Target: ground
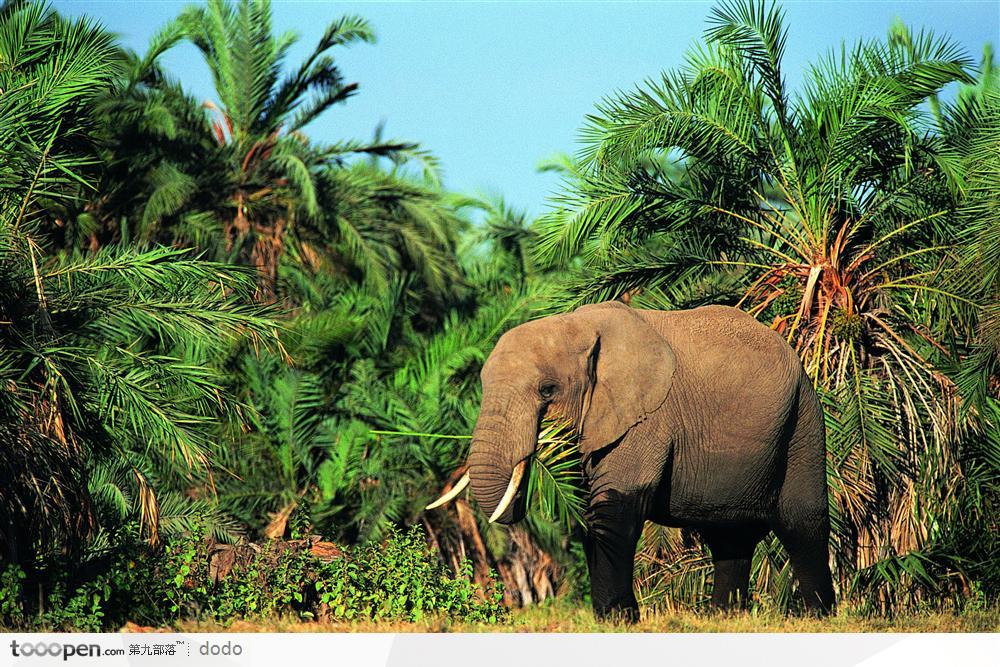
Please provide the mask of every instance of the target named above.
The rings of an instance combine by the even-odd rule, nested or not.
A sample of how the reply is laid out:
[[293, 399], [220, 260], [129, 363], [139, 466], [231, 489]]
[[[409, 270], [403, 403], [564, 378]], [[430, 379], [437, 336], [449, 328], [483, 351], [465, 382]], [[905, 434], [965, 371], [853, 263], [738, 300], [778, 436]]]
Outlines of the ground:
[[789, 617], [775, 613], [697, 614], [689, 612], [645, 612], [641, 621], [631, 626], [595, 622], [589, 609], [558, 602], [552, 604], [513, 611], [510, 623], [503, 625], [462, 624], [440, 619], [430, 619], [414, 623], [395, 622], [309, 623], [288, 619], [262, 623], [237, 622], [228, 627], [214, 624], [182, 622], [175, 628], [182, 632], [515, 632], [790, 632], [804, 633], [827, 632], [1000, 632], [1000, 609], [973, 610], [961, 613], [938, 611], [910, 612], [895, 618], [867, 618], [847, 610], [828, 618]]

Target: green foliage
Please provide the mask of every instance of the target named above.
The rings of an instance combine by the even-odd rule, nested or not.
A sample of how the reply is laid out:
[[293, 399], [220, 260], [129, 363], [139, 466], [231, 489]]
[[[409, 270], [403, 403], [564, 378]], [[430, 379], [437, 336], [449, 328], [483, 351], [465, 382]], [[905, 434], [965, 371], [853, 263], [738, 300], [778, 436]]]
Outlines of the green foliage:
[[435, 558], [417, 528], [404, 533], [392, 530], [384, 542], [350, 550], [330, 561], [323, 561], [305, 550], [277, 542], [266, 543], [217, 582], [209, 580], [210, 547], [202, 530], [168, 539], [162, 549], [152, 550], [127, 543], [115, 544], [112, 563], [96, 576], [70, 579], [65, 562], [52, 564], [60, 569], [55, 581], [47, 590], [42, 609], [28, 610], [23, 586], [24, 572], [13, 565], [0, 576], [0, 626], [8, 629], [98, 631], [114, 630], [128, 620], [160, 626], [187, 619], [228, 624], [235, 620], [267, 620], [283, 616], [330, 621], [374, 620], [379, 621], [415, 621], [438, 617], [469, 623], [505, 623], [507, 616], [498, 579], [487, 592], [471, 582], [471, 566], [466, 562], [457, 578]]
[[467, 560], [455, 579], [428, 551], [419, 530], [412, 529], [405, 534], [393, 531], [383, 545], [369, 545], [354, 552], [355, 561], [340, 565], [315, 584], [321, 603], [328, 605], [331, 618], [347, 620], [370, 618], [374, 620], [401, 620], [418, 621], [427, 616], [441, 615], [473, 622], [496, 623], [506, 619], [506, 609], [502, 603], [502, 590], [499, 580], [494, 577], [492, 590], [485, 593], [482, 600], [477, 586], [469, 583], [472, 573], [472, 566]]
[[584, 483], [577, 440], [570, 426], [556, 421], [547, 421], [542, 424], [528, 482], [529, 511], [536, 512], [542, 520], [555, 521], [562, 525], [567, 532], [578, 526], [585, 529], [586, 525], [583, 516], [585, 510]]
[[[13, 525], [62, 524], [64, 533], [85, 530], [89, 519], [118, 521], [129, 516], [141, 516], [146, 528], [155, 536], [159, 512], [155, 479], [176, 470], [202, 477], [216, 444], [212, 436], [219, 418], [234, 418], [241, 406], [223, 392], [227, 379], [208, 362], [223, 355], [238, 341], [277, 346], [269, 311], [250, 302], [255, 277], [244, 269], [193, 259], [187, 252], [160, 248], [147, 251], [110, 247], [90, 256], [59, 255], [49, 260], [27, 230], [16, 230], [0, 221], [0, 263], [5, 267], [0, 282], [0, 312], [7, 323], [0, 335], [6, 353], [0, 361], [0, 373], [10, 379], [0, 417], [5, 428], [18, 429], [17, 440], [34, 467], [9, 468], [13, 482], [2, 493], [18, 511], [36, 515], [31, 520], [19, 519]], [[92, 476], [90, 493], [79, 492], [85, 458]], [[29, 480], [56, 472], [57, 487], [34, 484]], [[17, 544], [25, 536], [9, 536]]]
[[0, 219], [16, 228], [32, 216], [34, 199], [41, 196], [55, 200], [66, 197], [68, 185], [79, 182], [80, 172], [93, 163], [88, 150], [95, 122], [88, 106], [110, 83], [120, 70], [112, 35], [89, 19], [65, 20], [54, 13], [45, 3], [13, 1], [0, 6], [0, 122]]
[[[292, 32], [274, 34], [270, 2], [259, 0], [213, 0], [202, 6], [189, 6], [154, 37], [146, 55], [126, 54], [127, 75], [98, 101], [105, 168], [100, 190], [66, 215], [72, 220], [92, 220], [90, 240], [193, 246], [210, 258], [257, 267], [263, 296], [299, 305], [316, 295], [312, 279], [320, 272], [339, 279], [338, 289], [358, 278], [382, 290], [400, 273], [409, 273], [423, 281], [424, 299], [437, 305], [462, 293], [462, 280], [453, 251], [461, 222], [440, 192], [434, 159], [409, 142], [375, 139], [320, 144], [310, 140], [302, 131], [313, 120], [353, 96], [359, 84], [348, 82], [333, 57], [338, 49], [375, 41], [373, 29], [361, 17], [345, 16], [331, 22], [318, 42], [299, 65], [288, 66], [288, 54], [299, 38]], [[213, 78], [215, 99], [204, 103], [191, 97], [159, 64], [163, 54], [185, 40], [198, 48]]]
[[16, 565], [10, 564], [0, 575], [0, 626], [8, 628], [21, 626], [24, 622], [24, 612], [22, 606], [22, 600], [24, 596], [23, 587], [23, 581], [26, 575], [21, 568]]
[[[817, 60], [798, 94], [785, 86], [782, 58], [787, 33], [781, 9], [765, 2], [724, 2], [710, 13], [704, 45], [693, 48], [681, 68], [607, 99], [587, 118], [581, 155], [548, 163], [566, 182], [553, 210], [535, 221], [505, 203], [445, 192], [435, 158], [411, 142], [374, 138], [320, 143], [307, 138], [308, 124], [358, 91], [333, 59], [340, 48], [374, 43], [374, 29], [360, 16], [335, 18], [299, 63], [288, 63], [296, 35], [275, 33], [267, 0], [215, 0], [185, 10], [156, 34], [144, 54], [130, 53], [89, 19], [66, 20], [41, 3], [17, 0], [0, 9], [0, 435], [15, 455], [0, 458], [0, 540], [6, 547], [0, 582], [0, 623], [24, 629], [108, 629], [132, 619], [144, 623], [272, 617], [418, 621], [439, 614], [470, 622], [502, 622], [500, 582], [483, 573], [492, 565], [546, 561], [584, 599], [582, 481], [573, 437], [547, 422], [531, 469], [529, 517], [517, 534], [447, 510], [425, 515], [422, 509], [467, 457], [466, 436], [478, 417], [480, 367], [502, 332], [531, 318], [627, 293], [638, 306], [673, 309], [720, 302], [740, 305], [787, 336], [820, 390], [827, 416], [835, 564], [842, 597], [865, 602], [864, 613], [888, 614], [946, 599], [989, 605], [1000, 593], [996, 545], [1000, 479], [1000, 312], [998, 71], [988, 48], [978, 69], [949, 40], [894, 24], [885, 40], [863, 40]], [[707, 556], [696, 537], [676, 529], [648, 528], [635, 568], [640, 601], [666, 609], [699, 608], [712, 586]], [[757, 598], [782, 610], [794, 606], [793, 579], [780, 543], [771, 539], [755, 555], [752, 574]], [[162, 65], [162, 55], [184, 41], [195, 45], [214, 79], [213, 101], [196, 100]], [[207, 536], [238, 549], [262, 531], [279, 537], [218, 583], [209, 582]], [[318, 533], [348, 546], [345, 557], [325, 563], [279, 538], [313, 539]], [[960, 83], [952, 102], [938, 93]], [[420, 532], [439, 550], [429, 555]]]

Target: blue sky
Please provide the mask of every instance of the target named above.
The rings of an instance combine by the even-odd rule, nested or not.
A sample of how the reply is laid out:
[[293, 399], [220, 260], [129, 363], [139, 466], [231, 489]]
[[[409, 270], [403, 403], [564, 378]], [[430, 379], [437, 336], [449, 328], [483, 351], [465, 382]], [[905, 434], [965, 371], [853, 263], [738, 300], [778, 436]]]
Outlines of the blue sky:
[[[558, 152], [575, 153], [577, 133], [585, 117], [601, 98], [680, 64], [687, 47], [700, 38], [712, 3], [687, 1], [569, 2], [471, 2], [347, 2], [272, 0], [277, 30], [295, 29], [302, 37], [289, 62], [296, 64], [317, 41], [325, 26], [340, 14], [360, 14], [372, 23], [378, 35], [378, 44], [353, 46], [334, 53], [347, 80], [360, 82], [360, 92], [345, 105], [332, 110], [308, 128], [316, 140], [370, 137], [378, 122], [385, 122], [385, 136], [418, 141], [442, 160], [446, 186], [457, 191], [502, 194], [510, 205], [534, 214], [544, 210], [546, 198], [558, 188], [558, 177], [535, 170], [540, 159]], [[790, 32], [784, 65], [787, 82], [796, 86], [807, 63], [844, 41], [883, 36], [894, 18], [953, 37], [977, 61], [986, 41], [1000, 48], [1000, 1], [811, 1], [783, 2]], [[144, 51], [152, 34], [189, 2], [169, 0], [56, 0], [52, 5], [65, 14], [95, 16], [133, 49]], [[197, 51], [186, 44], [168, 53], [163, 63], [198, 97], [212, 98], [212, 83]]]

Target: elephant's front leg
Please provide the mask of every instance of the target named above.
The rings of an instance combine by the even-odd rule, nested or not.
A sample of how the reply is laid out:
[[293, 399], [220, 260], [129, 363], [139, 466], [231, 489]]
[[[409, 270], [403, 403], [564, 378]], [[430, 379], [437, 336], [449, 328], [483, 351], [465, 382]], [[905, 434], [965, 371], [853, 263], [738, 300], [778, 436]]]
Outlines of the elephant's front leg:
[[585, 549], [591, 583], [592, 604], [598, 619], [637, 621], [639, 615], [637, 602], [633, 590], [633, 574], [635, 551], [643, 523], [643, 517], [637, 500], [619, 492], [611, 490], [598, 492], [592, 496], [587, 513], [587, 533], [585, 539]]

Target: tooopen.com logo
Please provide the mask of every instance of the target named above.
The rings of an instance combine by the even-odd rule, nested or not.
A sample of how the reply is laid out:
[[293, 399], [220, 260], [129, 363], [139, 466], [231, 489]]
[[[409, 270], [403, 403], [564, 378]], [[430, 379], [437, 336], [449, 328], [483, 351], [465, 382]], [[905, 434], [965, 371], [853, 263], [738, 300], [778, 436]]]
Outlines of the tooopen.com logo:
[[65, 661], [72, 657], [94, 657], [124, 655], [124, 649], [103, 649], [98, 644], [66, 644], [53, 642], [49, 643], [43, 642], [19, 642], [13, 639], [10, 645], [13, 657], [61, 657]]

